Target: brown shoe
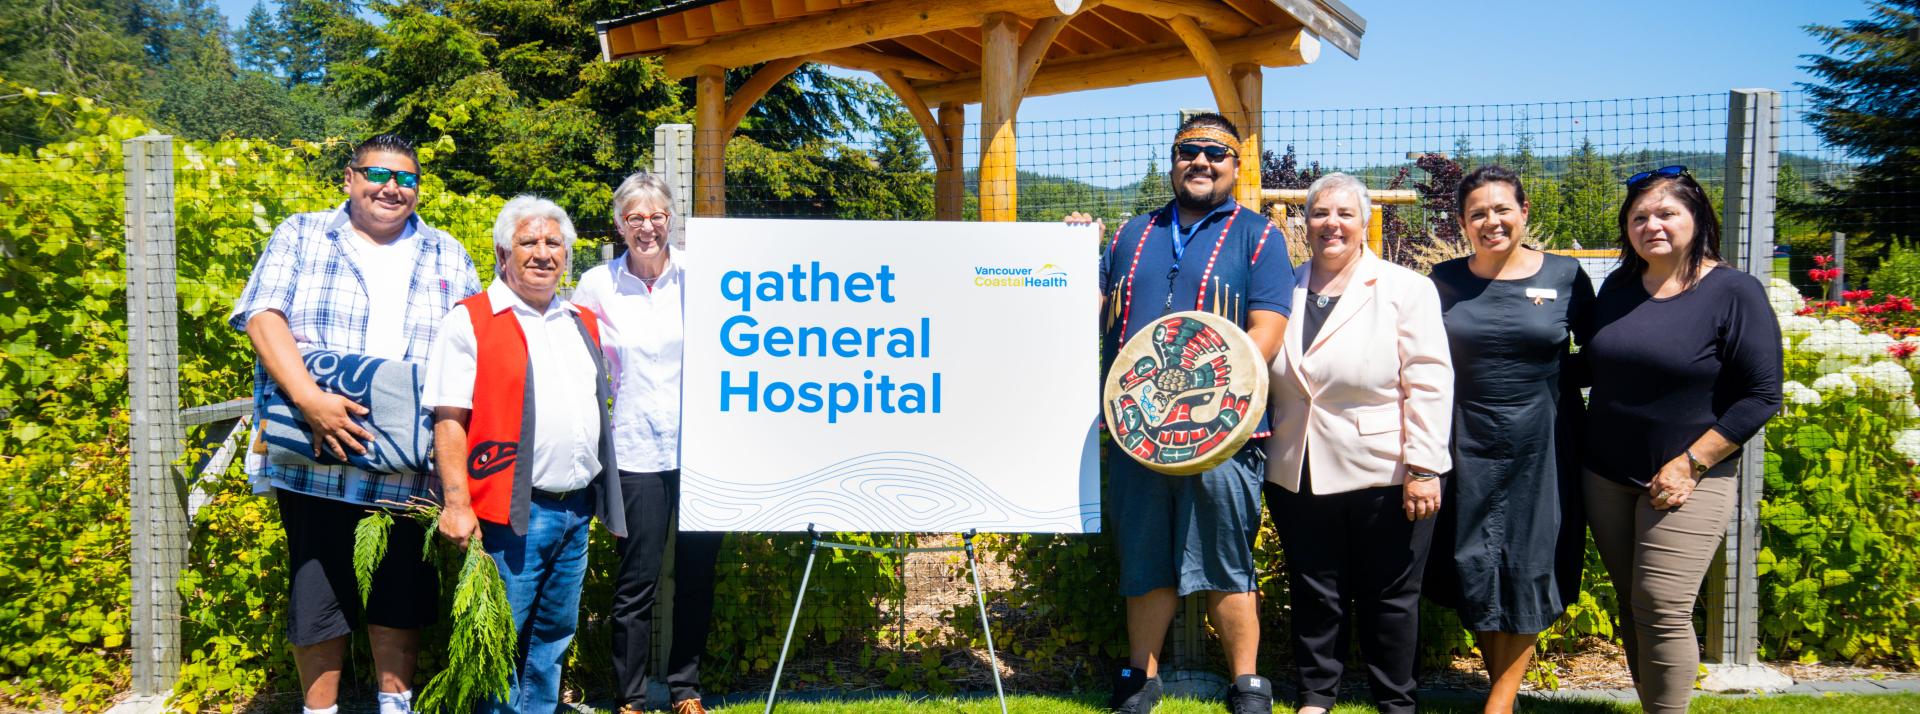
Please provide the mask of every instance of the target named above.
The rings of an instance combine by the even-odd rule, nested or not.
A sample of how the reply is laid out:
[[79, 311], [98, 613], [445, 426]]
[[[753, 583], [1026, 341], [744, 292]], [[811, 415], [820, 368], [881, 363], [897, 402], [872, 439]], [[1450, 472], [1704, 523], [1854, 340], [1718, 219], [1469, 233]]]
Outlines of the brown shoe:
[[674, 702], [672, 709], [674, 714], [708, 714], [699, 698], [694, 698]]
[[645, 714], [644, 705], [628, 704], [624, 704], [618, 709], [618, 714]]

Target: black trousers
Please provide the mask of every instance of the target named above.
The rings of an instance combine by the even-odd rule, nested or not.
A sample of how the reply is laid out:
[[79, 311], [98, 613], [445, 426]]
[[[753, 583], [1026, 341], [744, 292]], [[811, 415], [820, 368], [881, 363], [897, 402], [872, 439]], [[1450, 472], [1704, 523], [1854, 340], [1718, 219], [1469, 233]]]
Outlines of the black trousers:
[[[653, 615], [670, 524], [676, 522], [680, 477], [678, 469], [661, 472], [620, 472], [629, 536], [615, 541], [620, 559], [612, 601], [614, 667], [622, 704], [645, 705], [648, 681], [658, 673], [650, 672], [653, 646]], [[724, 534], [719, 532], [679, 532], [675, 541], [674, 564], [675, 590], [672, 617], [672, 639], [664, 675], [673, 702], [699, 698], [699, 664], [706, 647], [713, 604], [715, 562]]]
[[1311, 495], [1309, 477], [1304, 474], [1299, 495], [1269, 482], [1263, 485], [1270, 512], [1274, 514], [1286, 558], [1291, 596], [1294, 658], [1300, 682], [1301, 706], [1333, 707], [1351, 644], [1350, 617], [1358, 617], [1359, 641], [1374, 700], [1381, 712], [1414, 712], [1416, 705], [1420, 589], [1435, 520], [1407, 521], [1403, 506], [1403, 486], [1379, 487], [1332, 495]]

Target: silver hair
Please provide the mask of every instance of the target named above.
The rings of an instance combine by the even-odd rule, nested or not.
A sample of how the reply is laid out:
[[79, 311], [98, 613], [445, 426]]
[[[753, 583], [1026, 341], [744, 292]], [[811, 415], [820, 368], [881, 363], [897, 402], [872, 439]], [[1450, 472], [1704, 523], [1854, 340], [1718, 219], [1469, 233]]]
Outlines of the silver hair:
[[1321, 176], [1307, 188], [1306, 209], [1310, 215], [1319, 198], [1326, 193], [1347, 193], [1357, 198], [1360, 218], [1363, 226], [1368, 225], [1371, 219], [1372, 204], [1368, 190], [1364, 183], [1355, 177], [1345, 173], [1335, 172]]
[[648, 171], [640, 171], [632, 174], [624, 179], [614, 192], [612, 200], [612, 218], [617, 229], [621, 225], [624, 211], [628, 203], [639, 198], [652, 198], [667, 207], [670, 215], [669, 226], [671, 227], [673, 199], [671, 186], [661, 177]]
[[497, 253], [511, 253], [515, 233], [523, 222], [530, 219], [550, 219], [556, 222], [564, 239], [565, 252], [563, 265], [570, 265], [572, 248], [578, 236], [573, 224], [565, 210], [550, 200], [532, 195], [520, 195], [508, 201], [503, 207], [495, 222], [493, 230], [494, 245]]

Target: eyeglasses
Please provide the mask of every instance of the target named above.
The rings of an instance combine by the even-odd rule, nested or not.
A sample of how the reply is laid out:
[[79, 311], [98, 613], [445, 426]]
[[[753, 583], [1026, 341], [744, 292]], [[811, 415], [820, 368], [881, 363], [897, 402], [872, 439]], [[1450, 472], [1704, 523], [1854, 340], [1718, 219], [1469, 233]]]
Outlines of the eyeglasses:
[[655, 212], [649, 214], [637, 213], [625, 215], [621, 219], [624, 224], [631, 227], [637, 227], [649, 221], [655, 224], [665, 224], [669, 220], [670, 216], [667, 212]]
[[1210, 162], [1219, 162], [1230, 156], [1237, 156], [1237, 152], [1228, 147], [1215, 144], [1182, 143], [1175, 146], [1178, 159], [1182, 161], [1192, 161], [1202, 154], [1206, 155]]
[[1624, 182], [1627, 187], [1632, 188], [1651, 178], [1658, 177], [1671, 178], [1688, 174], [1688, 167], [1681, 165], [1671, 165], [1649, 171], [1645, 171], [1634, 174], [1628, 178]]
[[417, 189], [419, 181], [419, 174], [415, 172], [395, 170], [383, 167], [374, 166], [350, 167], [366, 180], [377, 185], [385, 185], [388, 181], [397, 179], [398, 186], [407, 189]]

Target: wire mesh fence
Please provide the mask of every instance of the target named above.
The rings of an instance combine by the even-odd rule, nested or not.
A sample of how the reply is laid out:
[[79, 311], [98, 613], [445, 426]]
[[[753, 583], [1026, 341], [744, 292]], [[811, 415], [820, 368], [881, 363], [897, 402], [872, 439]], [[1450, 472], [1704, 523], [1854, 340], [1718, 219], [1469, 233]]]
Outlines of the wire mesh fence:
[[[1785, 208], [1774, 218], [1773, 298], [1788, 344], [1788, 409], [1768, 429], [1758, 572], [1762, 656], [1920, 664], [1909, 596], [1920, 587], [1914, 460], [1920, 460], [1920, 413], [1911, 390], [1920, 258], [1895, 238], [1914, 234], [1918, 186], [1884, 199], [1877, 229], [1834, 239], [1840, 208], [1831, 208], [1864, 164], [1819, 135], [1807, 94], [1785, 92], [1777, 132], [1779, 174], [1770, 186]], [[1618, 260], [1617, 214], [1628, 174], [1670, 165], [1685, 165], [1718, 203], [1727, 181], [1728, 95], [1474, 106], [1272, 111], [1260, 118], [1262, 188], [1299, 189], [1328, 171], [1353, 173], [1375, 190], [1411, 192], [1383, 212], [1382, 253], [1417, 270], [1471, 251], [1460, 239], [1452, 187], [1472, 167], [1499, 162], [1524, 178], [1533, 243], [1579, 256], [1597, 286]], [[47, 150], [0, 165], [1, 273], [0, 405], [10, 424], [0, 437], [11, 524], [38, 510], [126, 529], [123, 515], [40, 505], [26, 494], [57, 473], [86, 479], [88, 492], [121, 497], [128, 434], [145, 416], [127, 412], [130, 319], [121, 137], [104, 137], [95, 146]], [[181, 408], [248, 398], [253, 358], [244, 336], [224, 324], [270, 230], [293, 214], [337, 207], [345, 143], [176, 142], [173, 172], [179, 345], [138, 357], [177, 367]], [[800, 687], [983, 688], [989, 680], [965, 570], [951, 556], [848, 553], [817, 566], [788, 681]], [[911, 123], [796, 146], [757, 142], [750, 132], [726, 147], [723, 173], [703, 162], [691, 173], [695, 196], [722, 190], [727, 216], [923, 220], [981, 215], [981, 126], [960, 124], [949, 162], [937, 161]], [[983, 543], [983, 579], [1009, 686], [1029, 690], [1097, 689], [1127, 650], [1108, 536], [994, 536]], [[234, 661], [216, 649], [249, 642], [245, 679], [262, 691], [287, 691], [294, 675], [285, 645], [284, 544], [272, 506], [253, 496], [236, 463], [194, 483], [200, 498], [179, 590], [185, 688], [220, 696], [200, 664]], [[1052, 221], [1083, 210], [1114, 226], [1169, 201], [1169, 146], [1182, 117], [1172, 113], [1018, 124], [1017, 182], [989, 181], [988, 204], [1012, 200], [1018, 220]], [[805, 559], [804, 537], [732, 534], [722, 546], [705, 681], [714, 693], [765, 685]], [[425, 153], [419, 215], [463, 243], [485, 281], [492, 278], [492, 221], [505, 197], [453, 177], [487, 170]], [[606, 614], [612, 549], [598, 538], [571, 673], [579, 697], [611, 690]], [[1615, 599], [1589, 554], [1585, 595], [1546, 640], [1562, 653], [1608, 653]], [[1270, 527], [1261, 540], [1264, 672], [1287, 672], [1285, 568]], [[565, 199], [582, 237], [574, 256], [575, 275], [610, 255], [616, 242], [606, 201], [621, 176], [608, 174], [609, 193]], [[1444, 609], [1429, 609], [1421, 634], [1431, 667], [1471, 653], [1472, 639]], [[880, 545], [949, 542], [947, 535], [840, 534], [835, 538]], [[1560, 661], [1559, 683], [1623, 682], [1625, 671], [1585, 671]], [[1304, 227], [1278, 194], [1262, 203], [1297, 239]], [[1219, 669], [1216, 646], [1175, 664]], [[87, 607], [110, 614], [128, 605], [106, 594]], [[93, 470], [59, 468], [81, 454]], [[1701, 611], [1702, 625], [1729, 613]]]

